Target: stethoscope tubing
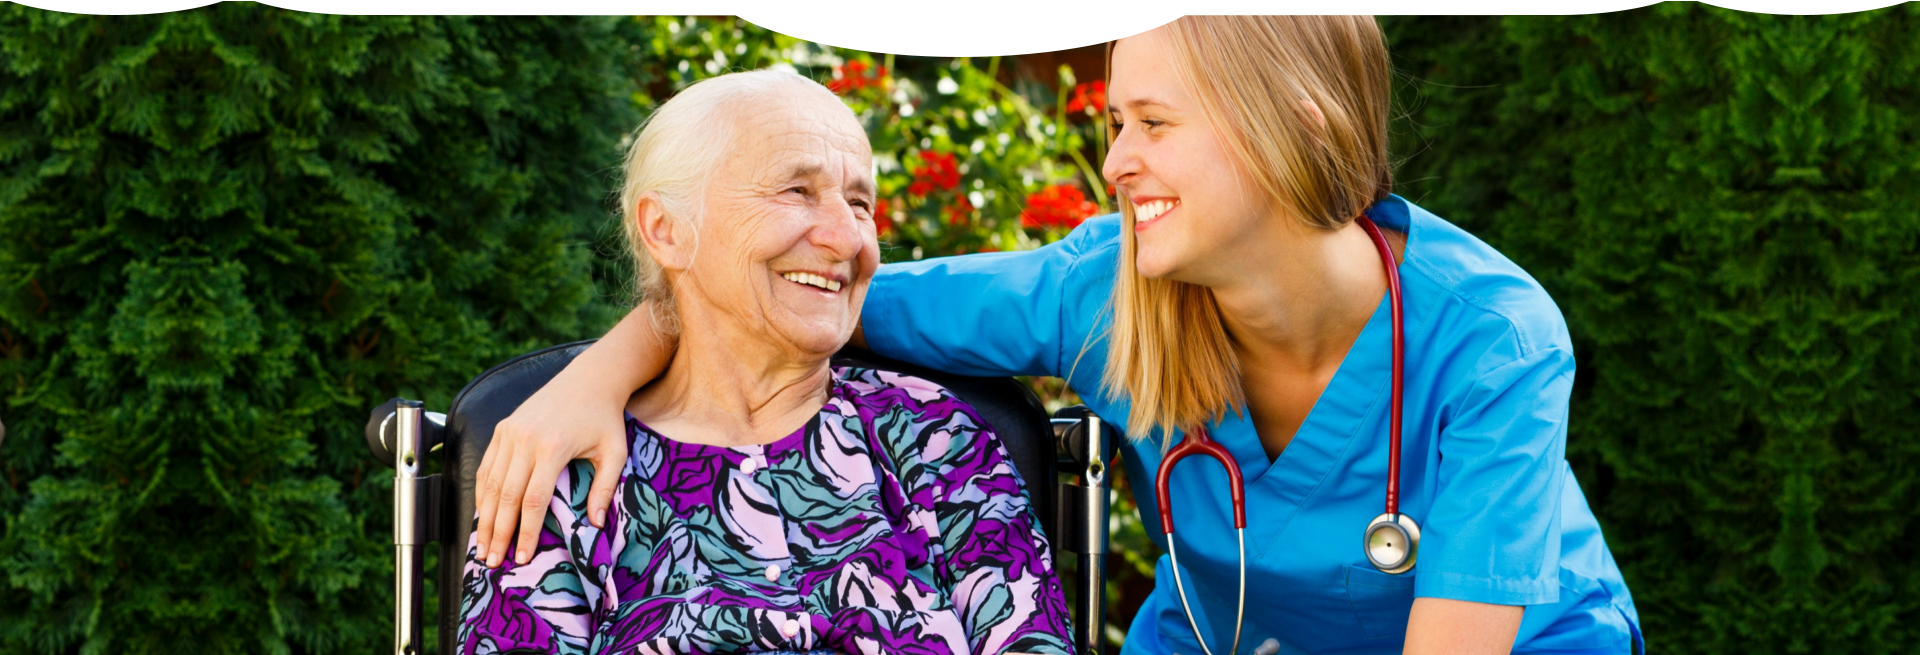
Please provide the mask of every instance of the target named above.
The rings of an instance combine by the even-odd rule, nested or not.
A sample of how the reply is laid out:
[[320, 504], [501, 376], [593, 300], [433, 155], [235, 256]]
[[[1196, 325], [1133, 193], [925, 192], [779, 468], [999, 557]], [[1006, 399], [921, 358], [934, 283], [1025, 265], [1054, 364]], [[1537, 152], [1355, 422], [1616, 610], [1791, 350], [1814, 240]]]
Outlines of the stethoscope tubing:
[[1403, 401], [1404, 343], [1404, 322], [1401, 284], [1394, 254], [1383, 233], [1366, 216], [1356, 219], [1370, 237], [1381, 256], [1387, 278], [1392, 332], [1389, 441], [1388, 476], [1385, 495], [1385, 513], [1397, 515], [1399, 502], [1399, 479]]
[[[1204, 426], [1196, 426], [1186, 431], [1182, 439], [1163, 458], [1156, 475], [1155, 492], [1159, 507], [1162, 530], [1166, 537], [1177, 592], [1190, 624], [1204, 654], [1212, 655], [1188, 603], [1180, 570], [1170, 508], [1170, 475], [1175, 465], [1188, 456], [1198, 454], [1213, 458], [1222, 465], [1227, 475], [1236, 532], [1239, 544], [1239, 593], [1233, 644], [1227, 655], [1236, 655], [1243, 627], [1246, 585], [1245, 528], [1245, 490], [1244, 479], [1231, 453], [1210, 438]], [[1392, 333], [1388, 476], [1385, 495], [1385, 517], [1397, 525], [1403, 518], [1399, 513], [1401, 427], [1403, 410], [1404, 322], [1401, 284], [1396, 258], [1384, 236], [1369, 218], [1362, 216], [1356, 220], [1368, 234], [1380, 255], [1387, 276]], [[1418, 525], [1408, 517], [1401, 533], [1407, 534], [1411, 528], [1405, 567], [1410, 567], [1412, 549], [1417, 547]], [[1401, 573], [1408, 569], [1388, 570], [1370, 554], [1369, 560], [1389, 573]], [[1370, 524], [1369, 538], [1374, 530]]]
[[1240, 580], [1234, 642], [1229, 654], [1236, 653], [1244, 620], [1245, 579], [1245, 565], [1244, 536], [1246, 524], [1245, 515], [1244, 481], [1236, 461], [1224, 447], [1211, 439], [1204, 427], [1195, 427], [1187, 432], [1180, 443], [1168, 452], [1163, 459], [1156, 476], [1155, 492], [1161, 511], [1161, 525], [1169, 547], [1169, 553], [1177, 590], [1184, 610], [1205, 655], [1212, 655], [1201, 634], [1186, 597], [1178, 560], [1171, 513], [1166, 509], [1170, 503], [1170, 473], [1179, 461], [1191, 455], [1199, 454], [1210, 457], [1221, 463], [1229, 478], [1236, 532], [1239, 543], [1239, 568]]
[[[1244, 538], [1245, 532], [1244, 528], [1238, 528], [1236, 532], [1239, 550], [1239, 589], [1236, 613], [1236, 626], [1232, 646], [1228, 653], [1230, 655], [1237, 652], [1244, 623], [1246, 562]], [[1171, 565], [1180, 601], [1204, 655], [1212, 655], [1201, 633], [1187, 600], [1180, 572], [1175, 541], [1169, 537], [1168, 541]]]

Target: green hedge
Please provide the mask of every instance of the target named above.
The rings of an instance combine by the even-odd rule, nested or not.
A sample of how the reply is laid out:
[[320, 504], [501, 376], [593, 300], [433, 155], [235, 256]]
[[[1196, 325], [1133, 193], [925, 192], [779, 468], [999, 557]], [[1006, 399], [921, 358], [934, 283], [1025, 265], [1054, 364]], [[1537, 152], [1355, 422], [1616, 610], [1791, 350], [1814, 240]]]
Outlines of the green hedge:
[[85, 17], [0, 7], [0, 331], [8, 484], [0, 491], [7, 593], [0, 594], [0, 651], [110, 653], [369, 653], [391, 644], [390, 475], [369, 460], [360, 434], [366, 411], [386, 396], [405, 395], [444, 405], [471, 374], [514, 353], [604, 329], [614, 317], [591, 283], [609, 153], [638, 120], [629, 75], [630, 20], [358, 18], [292, 13], [243, 2], [139, 17]]
[[1920, 452], [1914, 320], [1920, 313], [1920, 185], [1920, 5], [1833, 17], [1771, 17], [1670, 2], [1628, 13], [1564, 18], [1388, 20], [1397, 66], [1407, 75], [1397, 144], [1401, 193], [1480, 235], [1536, 275], [1569, 318], [1579, 364], [1568, 452], [1632, 590], [1654, 651], [1712, 653], [1892, 653], [1919, 647], [1920, 568], [1910, 539]]
[[[0, 449], [0, 653], [360, 653], [387, 649], [390, 625], [389, 475], [366, 458], [359, 427], [368, 406], [398, 394], [444, 406], [463, 381], [504, 356], [602, 331], [626, 300], [605, 204], [622, 136], [676, 86], [732, 68], [787, 65], [839, 88], [873, 135], [889, 206], [888, 259], [1036, 246], [1104, 203], [1097, 122], [1067, 108], [1097, 71], [1005, 85], [1000, 60], [933, 60], [850, 52], [809, 44], [727, 19], [371, 18], [320, 16], [234, 2], [161, 16], [85, 17], [0, 7], [0, 416], [10, 434]], [[1674, 3], [1585, 18], [1383, 18], [1401, 76], [1395, 138], [1400, 192], [1477, 233], [1537, 275], [1568, 314], [1581, 360], [1569, 453], [1630, 583], [1655, 650], [1673, 652], [1892, 652], [1917, 646], [1913, 485], [1916, 461], [1914, 287], [1920, 280], [1920, 134], [1920, 12], [1912, 6], [1831, 18], [1770, 17]], [[1143, 533], [1129, 520], [1118, 542], [1142, 556]], [[949, 156], [960, 179], [947, 187], [935, 163]]]

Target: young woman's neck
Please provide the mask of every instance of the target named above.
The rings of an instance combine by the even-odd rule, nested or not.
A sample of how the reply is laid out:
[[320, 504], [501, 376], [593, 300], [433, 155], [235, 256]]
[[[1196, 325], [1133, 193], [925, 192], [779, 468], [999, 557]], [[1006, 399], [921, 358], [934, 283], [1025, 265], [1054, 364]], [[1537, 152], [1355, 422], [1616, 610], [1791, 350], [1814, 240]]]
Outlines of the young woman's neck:
[[682, 314], [683, 327], [675, 355], [665, 374], [635, 394], [628, 410], [651, 428], [678, 441], [726, 446], [765, 444], [780, 439], [805, 426], [827, 401], [831, 373], [828, 354], [815, 356], [777, 343], [771, 335], [742, 329], [727, 317], [703, 316], [698, 310]]
[[[1298, 370], [1314, 370], [1338, 365], [1386, 292], [1386, 279], [1379, 256], [1368, 234], [1355, 223], [1329, 232], [1276, 217], [1274, 233], [1246, 241], [1251, 245], [1229, 258], [1237, 272], [1210, 286], [1221, 309], [1223, 320], [1243, 359], [1243, 364], [1276, 365]], [[1396, 234], [1388, 232], [1390, 244], [1400, 240]]]

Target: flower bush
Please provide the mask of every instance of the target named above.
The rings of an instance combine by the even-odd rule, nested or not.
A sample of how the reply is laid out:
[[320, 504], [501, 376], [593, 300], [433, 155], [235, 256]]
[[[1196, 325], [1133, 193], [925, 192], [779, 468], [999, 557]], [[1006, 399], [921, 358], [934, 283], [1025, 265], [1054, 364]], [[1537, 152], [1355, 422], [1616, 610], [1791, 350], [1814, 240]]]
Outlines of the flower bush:
[[1063, 227], [1070, 228], [1077, 226], [1088, 217], [1098, 213], [1098, 205], [1086, 199], [1085, 195], [1076, 188], [1069, 185], [1054, 185], [1028, 196], [1026, 209], [1022, 213], [1022, 225], [1031, 228]]
[[1076, 113], [1091, 117], [1098, 116], [1106, 104], [1106, 92], [1104, 79], [1080, 84], [1075, 86], [1071, 98], [1065, 106], [1065, 111], [1069, 113]]

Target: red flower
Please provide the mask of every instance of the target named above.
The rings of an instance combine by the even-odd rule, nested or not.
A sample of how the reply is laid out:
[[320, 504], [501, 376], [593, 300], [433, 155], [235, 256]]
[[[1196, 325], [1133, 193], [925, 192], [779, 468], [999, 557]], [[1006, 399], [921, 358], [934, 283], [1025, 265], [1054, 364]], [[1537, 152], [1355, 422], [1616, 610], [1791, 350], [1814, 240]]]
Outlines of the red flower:
[[916, 196], [924, 196], [936, 189], [953, 190], [959, 186], [960, 178], [955, 157], [949, 154], [922, 150], [918, 154], [923, 163], [913, 174], [915, 180], [910, 184], [908, 192]]
[[886, 198], [881, 198], [876, 201], [873, 217], [876, 227], [876, 235], [884, 235], [892, 231], [893, 223], [891, 217], [891, 203]]
[[1083, 113], [1089, 116], [1093, 116], [1103, 111], [1107, 103], [1106, 98], [1106, 88], [1103, 79], [1090, 82], [1078, 84], [1074, 89], [1071, 97], [1066, 107], [1066, 111], [1070, 113]]
[[968, 224], [969, 217], [975, 208], [965, 196], [956, 197], [956, 202], [946, 208], [948, 224], [956, 226], [963, 226]]
[[876, 88], [884, 88], [888, 71], [885, 66], [872, 67], [872, 75], [868, 75], [869, 63], [856, 60], [847, 62], [843, 65], [834, 67], [834, 76], [826, 86], [836, 94], [843, 94], [847, 92], [871, 87]]
[[1022, 213], [1022, 226], [1041, 228], [1062, 226], [1067, 227], [1077, 226], [1087, 218], [1099, 213], [1098, 206], [1085, 198], [1084, 194], [1076, 187], [1069, 185], [1052, 185], [1028, 196], [1025, 209]]

